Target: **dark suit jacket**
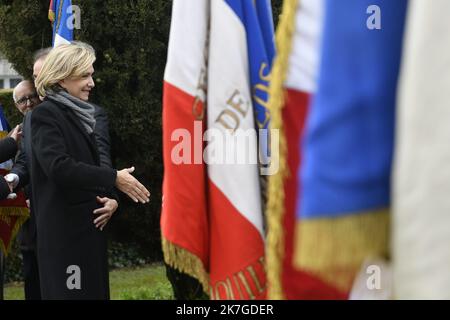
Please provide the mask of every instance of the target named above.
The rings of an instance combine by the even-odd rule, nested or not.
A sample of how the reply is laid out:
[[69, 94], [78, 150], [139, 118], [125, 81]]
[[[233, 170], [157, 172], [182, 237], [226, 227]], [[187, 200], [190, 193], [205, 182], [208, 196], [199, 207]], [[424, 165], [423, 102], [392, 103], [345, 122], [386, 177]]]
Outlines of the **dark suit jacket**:
[[0, 141], [0, 163], [2, 163], [14, 157], [18, 149], [18, 147], [16, 141], [11, 137], [7, 137], [1, 140]]
[[[12, 138], [8, 137], [1, 140], [0, 141], [0, 163], [2, 163], [14, 157], [17, 151], [17, 145], [16, 141]], [[10, 192], [9, 186], [3, 176], [0, 176], [0, 200], [5, 199], [8, 195]]]
[[[35, 108], [31, 116], [32, 145], [31, 168], [30, 174], [33, 193], [31, 206], [34, 210], [37, 226], [37, 249], [40, 274], [42, 299], [105, 299], [109, 297], [109, 287], [105, 233], [95, 228], [93, 211], [99, 207], [95, 196], [108, 196], [114, 187], [117, 173], [114, 169], [99, 166], [100, 160], [94, 135], [89, 135], [74, 113], [66, 106], [47, 100]], [[81, 290], [69, 290], [66, 285], [68, 266], [78, 266], [81, 271]]]

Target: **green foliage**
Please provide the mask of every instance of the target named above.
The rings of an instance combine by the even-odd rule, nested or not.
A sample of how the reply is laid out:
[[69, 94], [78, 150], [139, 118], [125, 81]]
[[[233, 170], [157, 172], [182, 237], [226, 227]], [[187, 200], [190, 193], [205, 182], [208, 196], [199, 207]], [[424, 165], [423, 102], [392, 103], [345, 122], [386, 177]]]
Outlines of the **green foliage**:
[[275, 29], [277, 27], [278, 21], [281, 14], [282, 8], [283, 0], [273, 0], [271, 1], [272, 5], [273, 15]]
[[47, 17], [48, 15], [49, 1], [31, 0], [0, 0], [0, 50], [12, 64], [15, 70], [27, 78], [31, 78], [32, 72], [32, 55], [35, 50], [43, 47], [47, 47], [51, 45], [52, 29]]
[[23, 115], [19, 112], [15, 106], [13, 101], [12, 90], [0, 90], [0, 103], [3, 107], [3, 110], [6, 118], [11, 126], [12, 127], [22, 122], [23, 118]]
[[4, 283], [7, 283], [19, 281], [23, 281], [23, 270], [22, 272], [23, 260], [17, 242], [14, 242], [13, 246], [11, 250], [6, 258], [5, 269], [5, 274]]
[[118, 242], [114, 242], [109, 245], [108, 249], [108, 253], [109, 265], [110, 269], [141, 266], [146, 264], [150, 262], [150, 260], [143, 257], [142, 253], [139, 252], [137, 245], [127, 244], [127, 245]]
[[122, 300], [173, 300], [173, 294], [172, 289], [170, 283], [159, 283], [155, 286], [149, 287], [142, 287], [131, 289], [125, 290], [120, 294], [119, 299]]

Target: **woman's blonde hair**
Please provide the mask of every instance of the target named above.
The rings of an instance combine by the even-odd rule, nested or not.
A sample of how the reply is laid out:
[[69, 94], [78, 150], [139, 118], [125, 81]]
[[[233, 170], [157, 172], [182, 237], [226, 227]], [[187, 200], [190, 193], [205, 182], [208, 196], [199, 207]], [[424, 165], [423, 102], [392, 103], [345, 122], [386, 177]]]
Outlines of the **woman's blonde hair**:
[[46, 91], [50, 89], [57, 90], [59, 81], [69, 78], [81, 78], [90, 68], [96, 59], [94, 49], [88, 44], [81, 42], [75, 41], [70, 44], [59, 45], [51, 50], [47, 56], [40, 71], [38, 76], [35, 81], [37, 92], [41, 97], [46, 97]]

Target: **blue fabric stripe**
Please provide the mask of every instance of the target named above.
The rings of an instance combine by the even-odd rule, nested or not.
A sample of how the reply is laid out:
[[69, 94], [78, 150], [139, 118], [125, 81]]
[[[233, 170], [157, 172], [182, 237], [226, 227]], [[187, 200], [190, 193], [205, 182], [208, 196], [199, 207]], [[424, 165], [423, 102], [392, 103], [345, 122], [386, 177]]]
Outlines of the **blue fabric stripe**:
[[11, 129], [9, 123], [7, 121], [5, 116], [4, 115], [3, 107], [0, 103], [0, 115], [1, 131], [5, 131], [9, 132]]
[[[252, 95], [252, 99], [255, 118], [258, 128], [267, 129], [269, 125], [270, 115], [267, 106], [268, 98], [268, 88], [269, 84], [266, 77], [270, 74], [273, 59], [275, 54], [274, 33], [274, 28], [270, 1], [266, 0], [260, 0], [256, 1], [250, 0], [224, 0], [239, 18], [245, 29], [247, 43], [250, 79], [251, 85], [250, 91]], [[260, 149], [264, 160], [267, 161], [265, 158], [267, 147], [267, 136], [262, 135], [260, 142]]]
[[[72, 5], [71, 0], [56, 0], [53, 4], [53, 9], [55, 13], [55, 20], [53, 24], [53, 44], [54, 46], [55, 37], [56, 33], [63, 38], [69, 41], [73, 41], [73, 28], [69, 28], [67, 23], [72, 14], [71, 12], [67, 13], [69, 7]], [[74, 22], [72, 18], [69, 21]], [[61, 11], [60, 9], [61, 6]]]
[[[393, 149], [396, 88], [400, 62], [404, 24], [407, 5], [407, 0], [327, 0], [318, 87], [307, 122], [306, 135], [302, 146], [304, 158], [304, 165], [298, 176], [302, 185], [297, 216], [304, 219], [337, 216], [345, 214], [388, 206], [390, 201], [390, 174]], [[370, 15], [366, 13], [367, 8], [374, 4], [381, 8], [381, 30], [369, 30], [365, 24]]]

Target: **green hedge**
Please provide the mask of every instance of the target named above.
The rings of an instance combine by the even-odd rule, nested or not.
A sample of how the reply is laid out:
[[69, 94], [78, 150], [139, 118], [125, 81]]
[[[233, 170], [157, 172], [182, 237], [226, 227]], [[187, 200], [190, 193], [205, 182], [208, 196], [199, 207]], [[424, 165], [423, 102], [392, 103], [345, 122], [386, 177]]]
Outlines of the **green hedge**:
[[0, 103], [3, 107], [3, 110], [5, 114], [6, 120], [10, 123], [11, 127], [13, 127], [17, 124], [21, 123], [22, 121], [22, 116], [15, 106], [13, 101], [12, 90], [8, 89], [9, 90], [0, 90]]

